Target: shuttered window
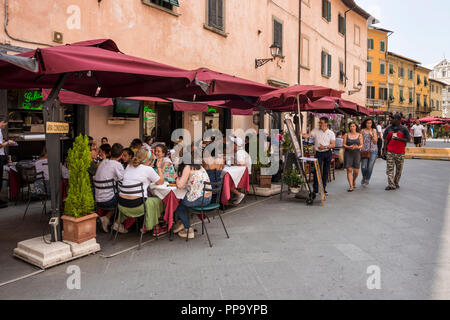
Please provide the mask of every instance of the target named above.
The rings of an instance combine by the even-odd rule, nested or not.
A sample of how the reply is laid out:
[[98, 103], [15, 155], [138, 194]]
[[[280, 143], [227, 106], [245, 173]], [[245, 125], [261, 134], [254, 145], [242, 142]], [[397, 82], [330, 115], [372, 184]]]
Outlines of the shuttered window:
[[223, 11], [224, 11], [223, 4], [224, 0], [208, 0], [208, 24], [209, 26], [223, 31], [224, 30]]
[[385, 52], [385, 41], [381, 40], [380, 43], [380, 50], [381, 52]]
[[372, 61], [368, 60], [370, 61], [367, 61], [367, 72], [370, 73], [372, 72]]
[[331, 55], [330, 55], [324, 51], [322, 51], [321, 56], [321, 71], [322, 75], [327, 77], [331, 77]]
[[322, 17], [326, 19], [329, 23], [331, 20], [331, 2], [328, 0], [322, 0]]
[[380, 75], [385, 75], [385, 63], [381, 63], [380, 66]]
[[344, 67], [344, 63], [341, 61], [339, 61], [339, 81], [342, 83], [344, 83], [345, 78]]
[[368, 50], [373, 50], [374, 46], [374, 40], [372, 39], [368, 39]]
[[387, 93], [387, 88], [381, 88], [380, 86], [379, 91], [379, 99], [385, 101], [387, 100], [388, 92]]
[[344, 36], [346, 32], [346, 26], [345, 19], [340, 13], [338, 16], [338, 29], [339, 33], [343, 34]]
[[370, 99], [375, 99], [375, 87], [373, 86], [367, 86], [367, 98]]
[[170, 10], [173, 10], [173, 6], [179, 6], [178, 0], [149, 0], [149, 2], [157, 5]]
[[276, 20], [273, 20], [273, 44], [277, 45], [280, 49], [280, 53], [282, 53], [283, 37], [283, 24]]

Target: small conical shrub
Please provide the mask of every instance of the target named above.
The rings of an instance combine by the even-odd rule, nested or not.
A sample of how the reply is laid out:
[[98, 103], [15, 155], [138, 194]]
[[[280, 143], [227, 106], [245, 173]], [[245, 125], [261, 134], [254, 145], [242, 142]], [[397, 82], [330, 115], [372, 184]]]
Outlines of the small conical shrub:
[[65, 201], [65, 214], [72, 217], [77, 218], [85, 216], [92, 213], [94, 209], [94, 200], [91, 188], [88, 170], [91, 163], [91, 159], [87, 136], [78, 135], [75, 140], [72, 149], [69, 150], [68, 154], [69, 176], [69, 184], [68, 195]]

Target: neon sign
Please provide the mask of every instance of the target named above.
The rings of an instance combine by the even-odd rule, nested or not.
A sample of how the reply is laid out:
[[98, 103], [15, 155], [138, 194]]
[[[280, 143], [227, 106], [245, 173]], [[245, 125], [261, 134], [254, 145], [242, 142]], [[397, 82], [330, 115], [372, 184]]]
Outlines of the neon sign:
[[213, 108], [209, 108], [208, 111], [208, 113], [217, 113], [217, 110]]
[[144, 111], [151, 113], [155, 114], [153, 113], [155, 113], [154, 109], [151, 108], [147, 106], [144, 106]]
[[38, 91], [37, 90], [33, 91], [28, 91], [24, 93], [23, 97], [22, 108], [26, 110], [42, 110], [43, 106], [43, 104], [36, 105], [36, 102], [40, 103], [43, 98], [43, 96], [42, 91]]

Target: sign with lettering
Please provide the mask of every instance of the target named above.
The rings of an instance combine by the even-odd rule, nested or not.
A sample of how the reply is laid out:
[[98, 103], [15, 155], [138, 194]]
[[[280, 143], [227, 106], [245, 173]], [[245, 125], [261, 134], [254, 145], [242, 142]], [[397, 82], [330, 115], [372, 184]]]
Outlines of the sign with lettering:
[[47, 122], [46, 125], [46, 133], [63, 134], [67, 134], [69, 131], [69, 124], [64, 122]]
[[42, 110], [43, 108], [43, 103], [42, 98], [43, 100], [43, 95], [41, 90], [34, 90], [30, 91], [25, 91], [22, 98], [21, 107], [26, 110]]

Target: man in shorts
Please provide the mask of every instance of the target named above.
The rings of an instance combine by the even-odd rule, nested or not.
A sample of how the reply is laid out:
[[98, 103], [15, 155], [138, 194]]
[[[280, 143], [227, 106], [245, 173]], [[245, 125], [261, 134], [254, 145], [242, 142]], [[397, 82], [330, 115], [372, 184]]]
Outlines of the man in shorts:
[[425, 129], [423, 125], [421, 125], [419, 119], [416, 119], [416, 123], [412, 126], [413, 135], [414, 139], [414, 143], [416, 147], [421, 147], [422, 145], [422, 140], [425, 140], [426, 138], [425, 133]]

